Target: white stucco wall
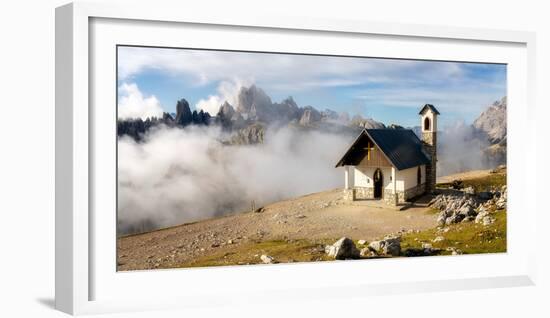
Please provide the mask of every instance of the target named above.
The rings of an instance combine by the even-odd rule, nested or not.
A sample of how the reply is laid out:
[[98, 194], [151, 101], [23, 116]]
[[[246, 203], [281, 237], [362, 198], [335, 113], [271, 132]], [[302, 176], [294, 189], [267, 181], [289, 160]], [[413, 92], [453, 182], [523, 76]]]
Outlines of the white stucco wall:
[[[405, 170], [396, 170], [396, 189], [399, 191], [403, 191], [417, 185], [417, 167], [413, 167]], [[373, 176], [376, 169], [375, 167], [370, 167], [356, 166], [353, 170], [353, 174], [354, 186], [361, 187], [374, 187]], [[392, 181], [390, 181], [391, 172], [391, 168], [387, 167], [388, 168], [381, 168], [383, 176], [384, 189], [393, 189]], [[426, 182], [426, 172], [424, 164], [421, 168], [422, 174], [421, 183]]]
[[[377, 168], [373, 167], [356, 166], [354, 170], [355, 171], [354, 176], [355, 182], [355, 186], [362, 187], [374, 187], [373, 178], [374, 173]], [[385, 168], [380, 168], [383, 176], [383, 187], [387, 189], [394, 189], [391, 180], [390, 182], [391, 171], [391, 167], [383, 167]], [[398, 190], [404, 190], [404, 183], [398, 176], [396, 186]]]
[[[437, 119], [433, 112], [428, 110], [421, 116], [421, 126], [422, 132], [428, 131], [426, 132], [432, 132], [437, 131]], [[424, 121], [427, 116], [430, 120], [430, 129], [428, 130], [424, 130]]]
[[345, 189], [347, 189], [351, 188], [355, 186], [354, 183], [355, 175], [354, 170], [356, 169], [352, 166], [344, 166], [344, 175]]
[[[397, 175], [398, 184], [400, 180], [403, 184], [403, 188], [398, 188], [398, 190], [404, 190], [409, 189], [417, 185], [417, 167], [413, 167], [414, 168], [405, 169], [400, 171], [396, 171]], [[426, 181], [426, 172], [425, 165], [421, 165], [421, 183], [427, 182]]]

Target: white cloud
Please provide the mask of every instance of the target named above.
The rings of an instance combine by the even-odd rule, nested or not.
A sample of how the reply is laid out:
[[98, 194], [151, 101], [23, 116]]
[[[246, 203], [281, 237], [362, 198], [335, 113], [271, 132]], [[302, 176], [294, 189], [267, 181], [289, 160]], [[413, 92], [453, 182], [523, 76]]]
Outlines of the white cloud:
[[241, 81], [236, 79], [232, 81], [222, 81], [219, 85], [217, 89], [218, 95], [210, 95], [208, 98], [199, 100], [195, 106], [196, 110], [203, 110], [210, 113], [212, 115], [216, 115], [219, 110], [220, 106], [226, 101], [236, 108], [237, 104], [237, 98], [239, 91], [242, 86], [248, 86], [253, 83]]
[[[418, 107], [425, 103], [432, 103], [448, 113], [477, 116], [482, 108], [506, 94], [505, 70], [486, 65], [448, 62], [320, 56], [179, 49], [119, 47], [119, 81], [126, 81], [147, 71], [159, 72], [185, 82], [185, 87], [191, 91], [200, 86], [217, 86], [217, 91], [196, 102], [195, 107], [216, 115], [220, 105], [226, 101], [235, 106], [235, 98], [240, 87], [256, 84], [271, 96], [299, 96], [305, 105], [334, 108], [339, 111], [363, 112], [364, 107], [374, 104], [378, 106]], [[326, 96], [325, 101], [319, 101], [320, 96]], [[313, 101], [307, 99], [309, 93]]]
[[157, 98], [153, 95], [145, 98], [136, 83], [123, 83], [119, 88], [118, 119], [139, 118], [145, 119], [149, 117], [161, 117], [163, 113], [163, 109]]
[[465, 75], [460, 63], [430, 62], [407, 60], [373, 59], [321, 56], [215, 51], [180, 49], [125, 47], [119, 47], [119, 80], [126, 80], [146, 70], [154, 70], [185, 77], [195, 84], [202, 85], [223, 81], [230, 82], [255, 82], [268, 91], [273, 89], [288, 91], [306, 90], [321, 87], [336, 87], [371, 83], [404, 82], [413, 80], [422, 83], [454, 80], [461, 78]]
[[183, 129], [160, 128], [149, 133], [144, 142], [138, 143], [126, 136], [118, 140], [119, 158], [118, 183], [119, 187], [118, 214], [119, 229], [121, 233], [167, 226], [204, 219], [229, 213], [248, 210], [252, 201], [259, 206], [269, 203], [320, 191], [338, 188], [342, 185], [342, 171], [333, 167], [340, 155], [355, 136], [316, 131], [304, 131], [286, 127], [279, 129], [267, 128], [264, 143], [256, 145], [228, 146], [220, 141], [228, 137], [216, 126], [189, 126]]

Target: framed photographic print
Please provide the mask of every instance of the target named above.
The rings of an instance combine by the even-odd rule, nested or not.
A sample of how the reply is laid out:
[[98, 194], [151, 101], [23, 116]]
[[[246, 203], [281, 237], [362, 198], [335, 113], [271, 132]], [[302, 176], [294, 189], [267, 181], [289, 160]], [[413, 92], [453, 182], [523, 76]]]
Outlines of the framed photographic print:
[[73, 314], [208, 305], [214, 297], [219, 305], [246, 302], [377, 295], [409, 291], [430, 291], [532, 285], [534, 257], [524, 234], [534, 231], [535, 209], [527, 188], [518, 185], [533, 183], [537, 175], [526, 173], [524, 167], [535, 166], [532, 110], [533, 53], [534, 37], [532, 33], [372, 23], [359, 21], [306, 21], [280, 17], [225, 17], [158, 8], [153, 12], [141, 4], [121, 11], [116, 6], [79, 3], [57, 8], [56, 22], [56, 308]]

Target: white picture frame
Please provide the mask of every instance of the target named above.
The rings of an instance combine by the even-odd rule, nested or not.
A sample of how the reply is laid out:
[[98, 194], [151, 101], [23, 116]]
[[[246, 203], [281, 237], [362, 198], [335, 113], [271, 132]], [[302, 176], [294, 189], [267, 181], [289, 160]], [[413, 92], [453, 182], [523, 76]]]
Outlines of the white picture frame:
[[[224, 305], [248, 302], [274, 302], [410, 292], [438, 291], [531, 285], [535, 283], [535, 245], [525, 243], [524, 234], [535, 231], [536, 208], [525, 187], [509, 186], [509, 248], [506, 254], [407, 259], [278, 265], [179, 270], [163, 270], [135, 273], [116, 273], [114, 254], [116, 235], [108, 235], [102, 238], [92, 236], [99, 227], [111, 234], [114, 227], [114, 216], [100, 217], [91, 213], [100, 205], [112, 210], [112, 201], [97, 199], [98, 183], [104, 185], [105, 197], [113, 198], [114, 183], [102, 181], [112, 178], [114, 157], [108, 142], [115, 140], [115, 131], [108, 128], [100, 132], [94, 128], [112, 125], [115, 117], [110, 117], [108, 108], [102, 109], [91, 107], [100, 100], [114, 101], [115, 87], [111, 82], [116, 78], [108, 78], [104, 87], [94, 80], [113, 73], [111, 57], [102, 48], [118, 43], [160, 45], [180, 46], [175, 42], [174, 33], [181, 32], [180, 27], [194, 28], [198, 33], [204, 26], [214, 38], [219, 30], [234, 29], [235, 36], [268, 33], [272, 36], [296, 37], [294, 44], [299, 42], [299, 36], [336, 40], [348, 43], [357, 39], [371, 41], [378, 52], [375, 56], [390, 56], [378, 41], [397, 48], [407, 42], [408, 51], [401, 50], [391, 57], [405, 54], [410, 58], [509, 63], [511, 68], [509, 75], [509, 155], [509, 179], [518, 184], [536, 184], [536, 174], [520, 174], [522, 165], [536, 167], [535, 156], [534, 82], [535, 58], [534, 53], [535, 35], [529, 32], [505, 31], [357, 21], [299, 19], [277, 16], [234, 15], [226, 16], [176, 5], [151, 8], [141, 3], [123, 7], [113, 1], [108, 4], [78, 2], [56, 8], [56, 309], [72, 314], [82, 314], [167, 308], [182, 308], [213, 305]], [[176, 280], [186, 281], [186, 288], [168, 297], [161, 292], [141, 298], [132, 290]], [[380, 276], [385, 271], [402, 272], [405, 267], [416, 274], [409, 280], [404, 275]], [[313, 277], [340, 270], [344, 275], [316, 282]], [[253, 40], [246, 49], [270, 50], [267, 43]], [[226, 281], [232, 292], [228, 296], [226, 287], [215, 288], [207, 281]], [[255, 290], [253, 283], [262, 280], [267, 282]], [[365, 277], [349, 280], [358, 273], [366, 273]], [[292, 276], [292, 281], [280, 280], [283, 275]], [[227, 44], [217, 43], [219, 49], [228, 49]], [[151, 36], [149, 28], [155, 28], [155, 41]], [[476, 46], [484, 46], [485, 52], [477, 52]], [[491, 265], [501, 264], [500, 268], [491, 270]], [[124, 297], [119, 297], [122, 291], [128, 291]], [[132, 42], [119, 43], [121, 38]], [[431, 45], [434, 50], [422, 51]], [[437, 271], [444, 266], [448, 271]]]

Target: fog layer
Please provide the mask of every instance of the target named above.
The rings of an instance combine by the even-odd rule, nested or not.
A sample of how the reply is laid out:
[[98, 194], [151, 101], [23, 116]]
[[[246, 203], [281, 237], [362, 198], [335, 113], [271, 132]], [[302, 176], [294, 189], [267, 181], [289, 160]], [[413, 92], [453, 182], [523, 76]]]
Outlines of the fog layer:
[[463, 121], [456, 121], [455, 123], [446, 127], [438, 133], [438, 153], [437, 172], [438, 176], [442, 176], [472, 170], [485, 169], [494, 168], [483, 151], [490, 145], [486, 138], [480, 138], [479, 133], [473, 126], [467, 124]]
[[130, 138], [122, 137], [118, 142], [118, 224], [119, 234], [145, 231], [157, 228], [204, 219], [228, 213], [249, 210], [253, 200], [257, 207], [267, 203], [315, 192], [341, 187], [343, 183], [343, 172], [333, 167], [355, 136], [315, 131], [305, 131], [287, 127], [279, 129], [268, 129], [263, 145], [225, 145], [222, 141], [226, 137], [217, 127], [190, 126], [183, 129], [160, 128], [149, 132], [144, 142], [137, 143]]
[[[192, 125], [183, 129], [162, 127], [153, 129], [147, 133], [144, 140], [139, 143], [128, 137], [121, 137], [118, 142], [118, 224], [119, 234], [138, 232], [200, 220], [235, 212], [250, 210], [253, 202], [258, 207], [270, 203], [306, 194], [342, 187], [344, 182], [342, 170], [333, 167], [356, 136], [332, 131], [308, 130], [285, 126], [281, 128], [270, 128], [266, 132], [263, 144], [249, 145], [228, 145], [222, 141], [230, 139], [217, 126], [200, 126]], [[485, 138], [480, 138], [472, 126], [459, 121], [438, 133], [438, 176], [471, 170], [493, 168], [482, 151], [489, 145]]]

